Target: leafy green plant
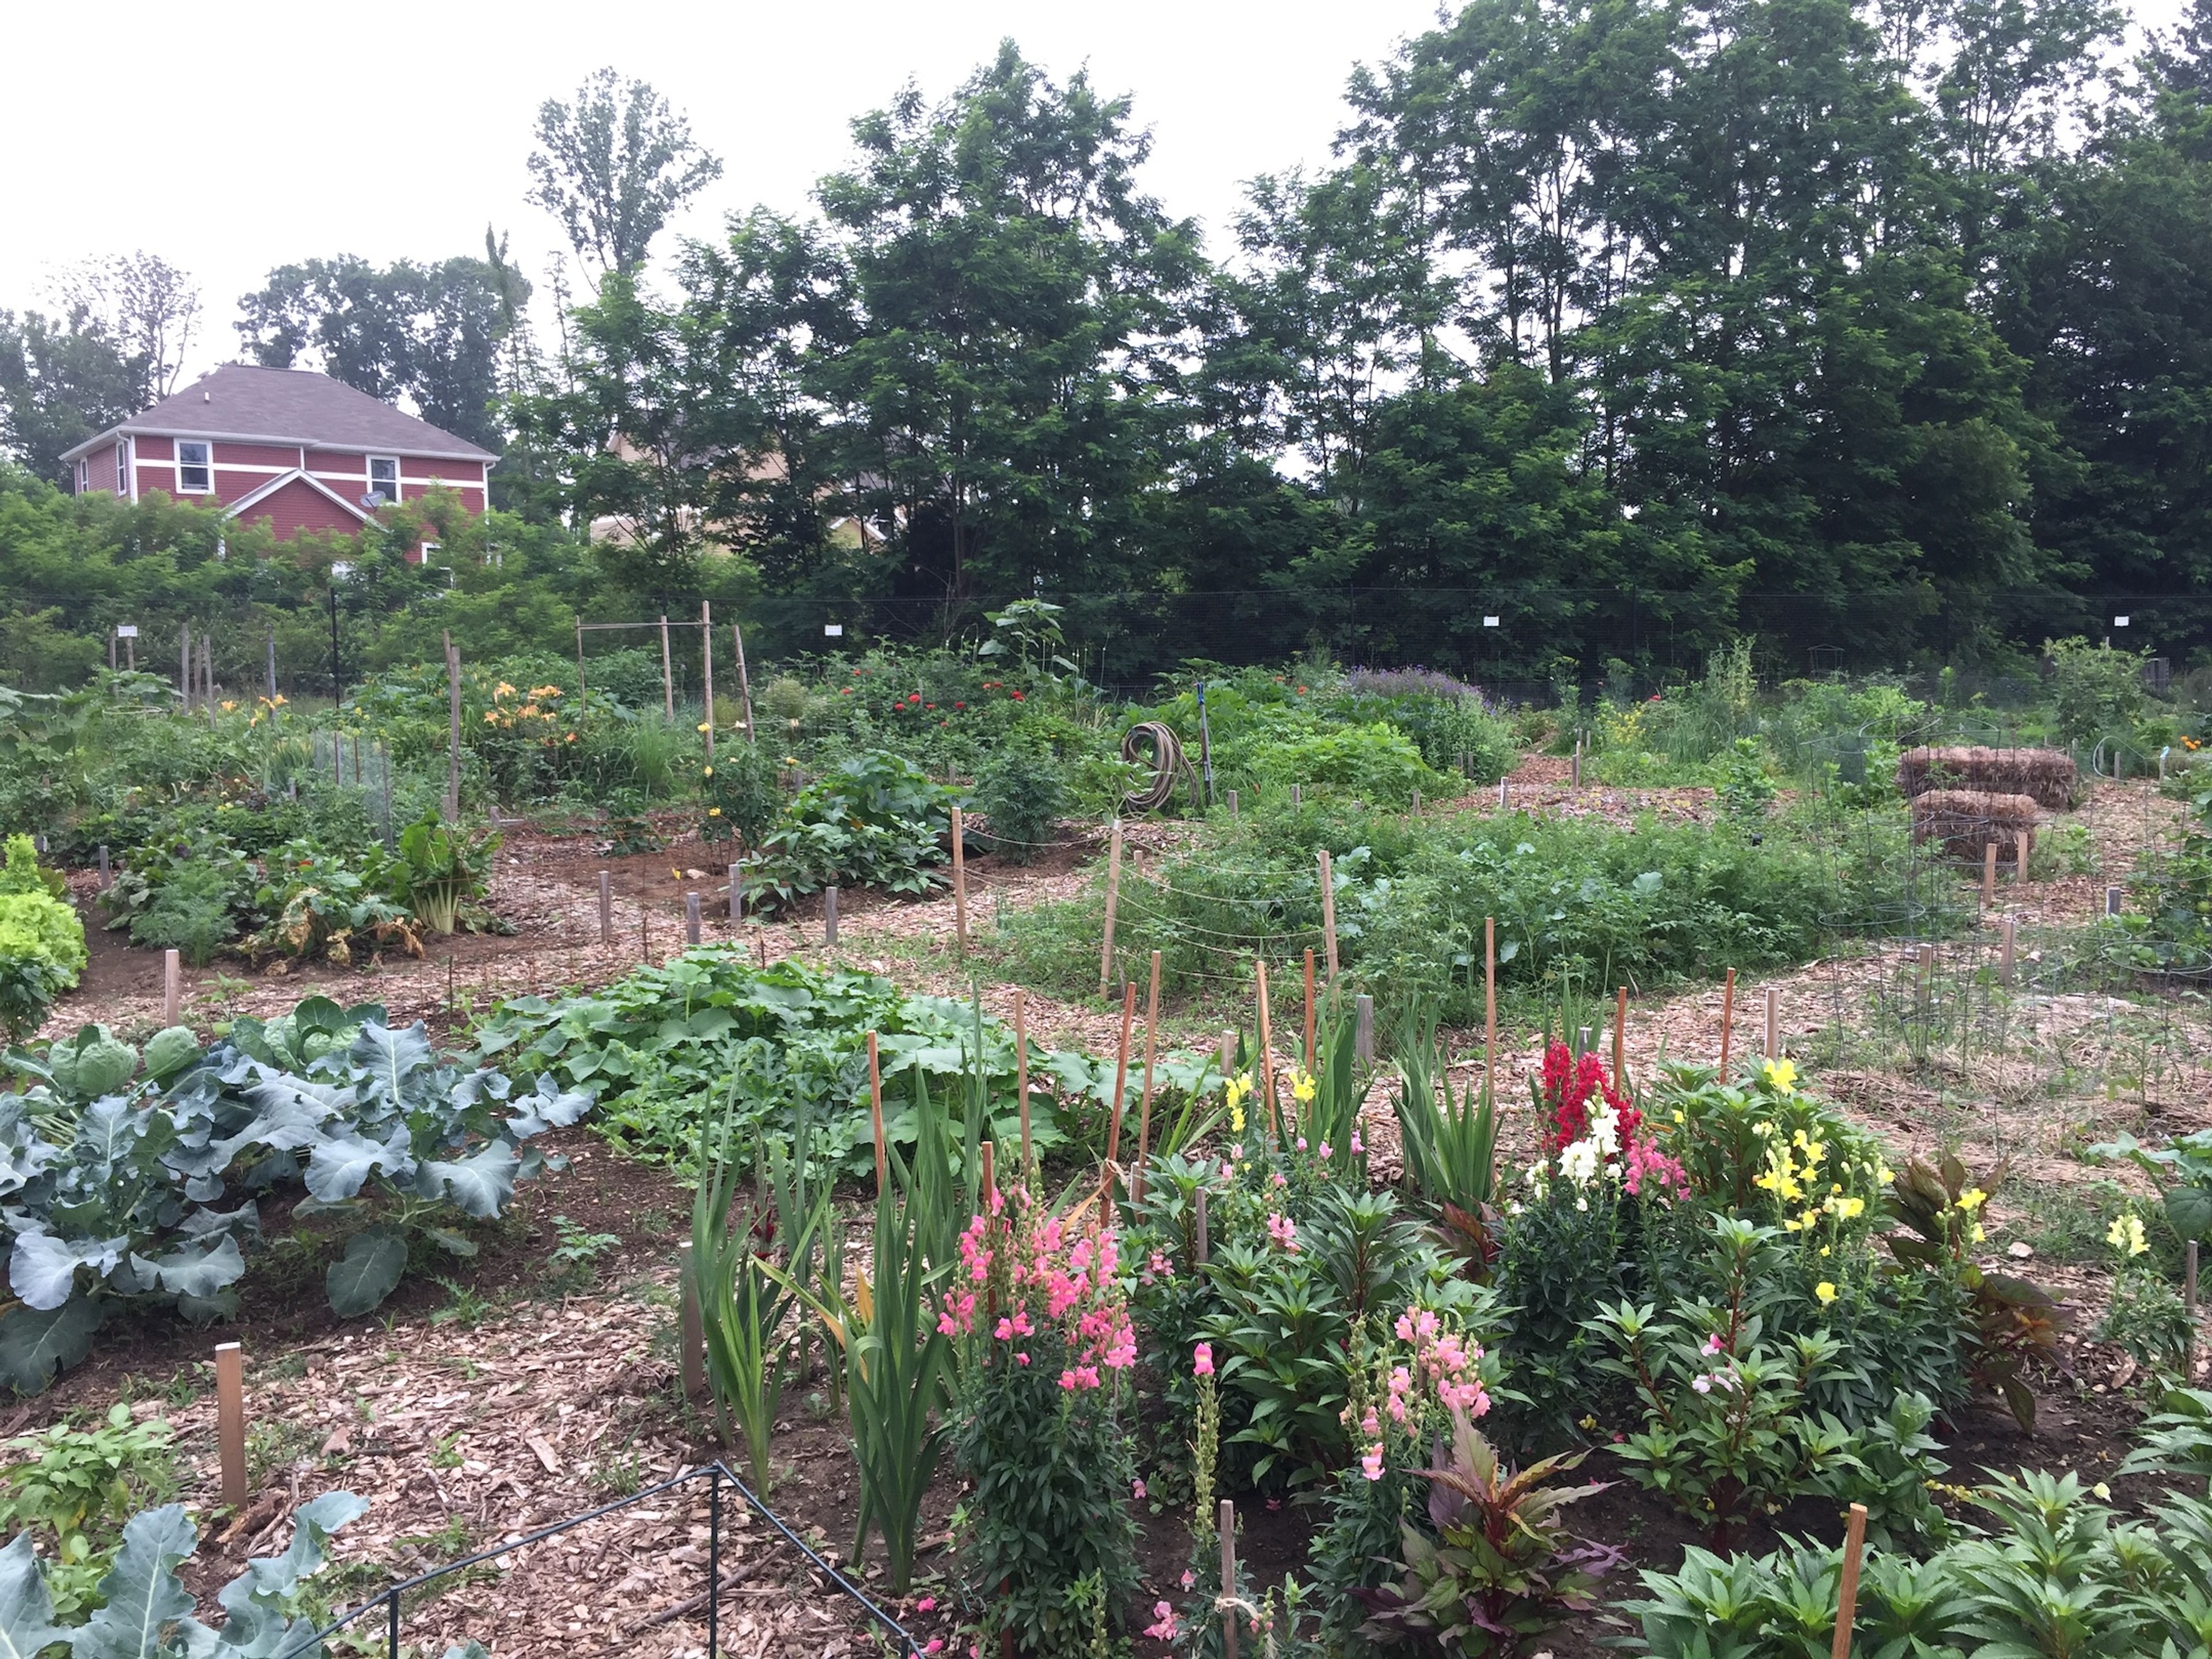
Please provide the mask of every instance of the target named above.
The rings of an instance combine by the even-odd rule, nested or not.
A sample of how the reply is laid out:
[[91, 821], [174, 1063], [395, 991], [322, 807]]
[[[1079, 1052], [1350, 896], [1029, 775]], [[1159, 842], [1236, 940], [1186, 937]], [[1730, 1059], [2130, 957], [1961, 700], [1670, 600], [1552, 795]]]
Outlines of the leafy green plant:
[[449, 935], [462, 925], [480, 932], [490, 919], [482, 907], [492, 861], [502, 840], [495, 830], [469, 834], [445, 823], [434, 808], [399, 834], [398, 861], [392, 869], [392, 894], [434, 933]]
[[846, 760], [801, 792], [787, 807], [781, 825], [761, 838], [758, 853], [746, 864], [748, 890], [757, 906], [771, 908], [830, 885], [872, 886], [894, 893], [922, 894], [942, 881], [936, 869], [950, 857], [943, 842], [959, 791], [932, 781], [913, 763], [889, 752], [872, 751]]
[[2166, 1373], [2178, 1374], [2185, 1364], [2196, 1334], [2185, 1302], [2149, 1257], [2150, 1249], [2141, 1218], [2128, 1209], [2114, 1218], [2106, 1237], [2117, 1257], [2108, 1309], [2094, 1332], [2097, 1340], [2118, 1346], [2142, 1364]]
[[1723, 811], [1731, 818], [1740, 820], [1763, 820], [1777, 790], [1767, 773], [1760, 744], [1755, 738], [1735, 738], [1722, 767], [1717, 795]]
[[9, 836], [5, 869], [0, 872], [0, 1022], [10, 1035], [20, 1037], [35, 1030], [55, 998], [75, 985], [88, 959], [82, 922], [70, 906], [54, 896], [37, 864], [35, 851], [28, 836]]
[[368, 1504], [349, 1492], [331, 1492], [303, 1504], [295, 1512], [292, 1543], [281, 1557], [254, 1559], [216, 1598], [225, 1617], [218, 1629], [201, 1623], [177, 1570], [196, 1553], [198, 1531], [179, 1504], [136, 1513], [125, 1525], [110, 1567], [98, 1585], [96, 1611], [66, 1624], [72, 1613], [58, 1607], [49, 1583], [47, 1565], [34, 1553], [31, 1533], [19, 1533], [0, 1554], [0, 1627], [10, 1652], [27, 1657], [66, 1642], [73, 1659], [155, 1659], [155, 1656], [192, 1655], [203, 1659], [245, 1659], [312, 1650], [315, 1620], [299, 1617], [296, 1601], [305, 1582], [325, 1565], [330, 1534], [367, 1511]]
[[2115, 650], [2110, 645], [2094, 646], [2076, 636], [2063, 641], [2046, 641], [2044, 647], [2052, 664], [2051, 693], [2058, 736], [2067, 744], [2085, 746], [2111, 737], [2131, 741], [2147, 701], [2142, 678], [2144, 659], [2141, 653]]
[[1436, 1041], [1433, 1018], [1410, 1021], [1395, 1046], [1401, 1085], [1394, 1098], [1407, 1182], [1436, 1211], [1445, 1238], [1478, 1278], [1487, 1278], [1498, 1253], [1499, 1218], [1496, 1208], [1496, 1127], [1488, 1083], [1472, 1078], [1456, 1091], [1450, 1079], [1448, 1054]]
[[137, 1510], [173, 1494], [177, 1483], [169, 1425], [156, 1417], [136, 1422], [130, 1405], [118, 1403], [95, 1427], [75, 1428], [64, 1423], [9, 1442], [5, 1449], [15, 1459], [0, 1468], [0, 1529], [53, 1549], [46, 1571], [55, 1613], [66, 1620], [98, 1604], [100, 1582], [110, 1570], [123, 1527]]
[[600, 1262], [620, 1248], [621, 1237], [612, 1233], [592, 1233], [562, 1214], [552, 1218], [557, 1242], [548, 1257], [549, 1275], [556, 1285], [578, 1289], [587, 1287], [597, 1275]]
[[758, 844], [775, 819], [782, 800], [774, 766], [754, 744], [729, 744], [714, 760], [702, 764], [699, 789], [702, 814], [701, 839], [713, 844], [736, 838], [749, 847]]
[[1474, 1656], [1511, 1655], [1524, 1639], [1590, 1606], [1601, 1574], [1620, 1558], [1611, 1547], [1582, 1544], [1566, 1532], [1562, 1512], [1571, 1504], [1603, 1491], [1607, 1482], [1571, 1487], [1547, 1483], [1580, 1465], [1586, 1453], [1550, 1456], [1517, 1471], [1505, 1465], [1462, 1411], [1454, 1408], [1449, 1461], [1416, 1473], [1431, 1485], [1426, 1515], [1437, 1536], [1432, 1539], [1408, 1522], [1401, 1527], [1403, 1577], [1395, 1587], [1353, 1591], [1371, 1612], [1360, 1634], [1385, 1642], [1413, 1639], [1447, 1652]]
[[984, 767], [977, 779], [975, 802], [987, 823], [982, 838], [992, 851], [1018, 865], [1031, 864], [1050, 842], [1060, 818], [1072, 808], [1073, 798], [1061, 769], [1051, 754], [1041, 746], [1017, 744], [1000, 749]]

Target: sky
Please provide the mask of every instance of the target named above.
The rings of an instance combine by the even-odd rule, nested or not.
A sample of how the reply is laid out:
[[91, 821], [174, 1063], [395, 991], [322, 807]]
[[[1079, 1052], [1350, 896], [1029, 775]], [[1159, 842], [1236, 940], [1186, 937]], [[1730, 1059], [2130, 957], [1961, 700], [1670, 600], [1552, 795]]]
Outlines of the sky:
[[[887, 102], [909, 77], [936, 100], [1011, 37], [1057, 79], [1085, 67], [1102, 90], [1133, 94], [1135, 119], [1154, 134], [1146, 185], [1174, 213], [1200, 218], [1219, 254], [1246, 178], [1328, 161], [1348, 73], [1436, 21], [1437, 0], [1127, 0], [1048, 6], [1005, 0], [862, 0], [772, 6], [647, 0], [626, 4], [397, 0], [363, 9], [227, 0], [198, 8], [115, 0], [97, 8], [28, 7], [10, 20], [11, 87], [0, 105], [0, 152], [12, 210], [0, 247], [0, 307], [49, 307], [55, 275], [76, 261], [140, 249], [161, 254], [198, 280], [206, 307], [185, 378], [239, 355], [235, 305], [276, 264], [351, 252], [378, 263], [481, 252], [487, 223], [510, 236], [510, 253], [537, 283], [568, 251], [557, 224], [524, 201], [535, 111], [604, 64], [651, 82], [682, 111], [726, 171], [672, 228], [701, 236], [753, 204], [802, 212], [814, 179], [848, 161], [849, 119]], [[2136, 0], [2137, 18], [2157, 26], [2178, 15], [2182, 0]]]
[[377, 263], [481, 252], [487, 222], [511, 235], [510, 254], [536, 282], [567, 246], [556, 222], [524, 201], [535, 112], [603, 64], [650, 82], [684, 113], [726, 172], [673, 228], [702, 236], [753, 204], [803, 211], [814, 180], [847, 161], [850, 118], [886, 103], [910, 77], [934, 100], [1011, 38], [1057, 79], [1085, 67], [1102, 90], [1134, 94], [1136, 120], [1155, 137], [1146, 185], [1172, 212], [1200, 217], [1219, 251], [1244, 178], [1327, 161], [1348, 72], [1434, 21], [1435, 0], [1115, 0], [1102, 5], [1025, 5], [1006, 0], [847, 0], [830, 4], [573, 3], [569, 0], [490, 6], [471, 0], [313, 8], [234, 0], [195, 8], [122, 2], [88, 9], [27, 7], [10, 21], [11, 88], [0, 105], [0, 153], [9, 179], [9, 234], [0, 238], [0, 307], [46, 305], [56, 272], [78, 260], [144, 248], [196, 277], [206, 308], [185, 378], [239, 355], [234, 302], [282, 263], [351, 252]]

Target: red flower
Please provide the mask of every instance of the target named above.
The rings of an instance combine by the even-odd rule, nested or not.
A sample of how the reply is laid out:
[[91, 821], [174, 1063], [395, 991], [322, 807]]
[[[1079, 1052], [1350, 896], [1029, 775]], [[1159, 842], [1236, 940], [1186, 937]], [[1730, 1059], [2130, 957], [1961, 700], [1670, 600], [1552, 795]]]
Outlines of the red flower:
[[1024, 701], [1024, 695], [1020, 690], [1014, 690], [1010, 694], [1012, 700], [1018, 701]]
[[909, 695], [907, 700], [908, 703], [920, 703], [922, 700], [921, 693], [915, 692]]
[[1589, 1129], [1588, 1102], [1599, 1094], [1617, 1115], [1622, 1157], [1626, 1158], [1642, 1115], [1619, 1095], [1596, 1054], [1585, 1054], [1577, 1061], [1565, 1042], [1553, 1042], [1546, 1052], [1540, 1080], [1540, 1091], [1548, 1120], [1541, 1126], [1540, 1142], [1547, 1156], [1585, 1137]]
[[964, 709], [965, 706], [964, 702], [957, 701], [953, 706], [956, 710], [960, 709]]
[[936, 709], [937, 705], [933, 702], [926, 705], [927, 708], [933, 711]]

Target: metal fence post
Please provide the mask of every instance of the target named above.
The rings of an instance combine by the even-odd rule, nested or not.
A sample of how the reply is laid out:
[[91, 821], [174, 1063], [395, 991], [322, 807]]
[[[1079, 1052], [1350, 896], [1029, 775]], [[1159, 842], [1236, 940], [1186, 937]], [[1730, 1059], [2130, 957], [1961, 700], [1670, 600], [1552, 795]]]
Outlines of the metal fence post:
[[719, 1545], [721, 1466], [718, 1461], [710, 1469], [710, 1504], [708, 1610], [708, 1659], [714, 1659], [719, 1651]]
[[387, 1659], [399, 1659], [401, 1607], [400, 1592], [396, 1586], [387, 1593]]

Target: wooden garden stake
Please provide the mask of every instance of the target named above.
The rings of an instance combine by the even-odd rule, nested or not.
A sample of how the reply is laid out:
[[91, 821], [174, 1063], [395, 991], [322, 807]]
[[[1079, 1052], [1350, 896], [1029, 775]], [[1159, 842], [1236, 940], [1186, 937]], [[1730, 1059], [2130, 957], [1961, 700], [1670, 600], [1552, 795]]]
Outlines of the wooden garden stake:
[[164, 951], [163, 969], [163, 1023], [165, 1027], [174, 1027], [180, 1023], [181, 1002], [180, 956], [177, 949], [171, 948]]
[[1579, 789], [1582, 781], [1583, 739], [1578, 736], [1571, 763], [1571, 787]]
[[743, 907], [743, 866], [739, 862], [728, 865], [729, 920], [733, 929], [741, 921]]
[[248, 1500], [242, 1347], [235, 1341], [218, 1344], [215, 1351], [222, 1497], [224, 1503], [234, 1509], [243, 1509]]
[[1361, 994], [1355, 998], [1355, 1056], [1361, 1066], [1370, 1066], [1374, 1064], [1374, 1007], [1371, 994]]
[[1422, 798], [1419, 791], [1416, 788], [1412, 794], [1412, 814], [1418, 817], [1422, 813]]
[[97, 848], [99, 890], [105, 891], [112, 884], [109, 848], [107, 843], [100, 843]]
[[1994, 905], [1998, 855], [1998, 843], [1992, 840], [1985, 843], [1982, 896], [1983, 905], [1986, 908]]
[[1207, 1188], [1201, 1183], [1194, 1191], [1194, 1265], [1202, 1268], [1207, 1263], [1209, 1256], [1208, 1218], [1207, 1212]]
[[1099, 994], [1103, 998], [1109, 990], [1111, 977], [1113, 939], [1122, 853], [1122, 827], [1118, 817], [1112, 824], [1099, 981]]
[[2014, 981], [2016, 944], [2016, 919], [2007, 915], [2002, 925], [2000, 975], [2002, 983], [2010, 987]]
[[584, 653], [584, 628], [580, 613], [575, 616], [575, 636], [579, 686], [579, 696], [576, 706], [580, 720], [583, 715], [586, 697], [586, 672]]
[[1139, 1136], [1130, 1187], [1133, 1203], [1141, 1201], [1144, 1191], [1144, 1171], [1149, 1147], [1149, 1117], [1154, 1086], [1162, 953], [1156, 950], [1151, 953], [1151, 969], [1146, 1015], [1144, 1073], [1140, 1101]]
[[1838, 1588], [1838, 1605], [1832, 1650], [1832, 1659], [1850, 1659], [1868, 1510], [1864, 1504], [1855, 1503], [1850, 1505]]
[[1486, 998], [1485, 1081], [1486, 1090], [1494, 1091], [1494, 1060], [1497, 1028], [1496, 1008], [1496, 949], [1494, 917], [1486, 917]]
[[706, 1391], [703, 1321], [690, 1249], [682, 1251], [680, 1318], [680, 1365], [682, 1386], [687, 1399], [696, 1397]]
[[714, 722], [711, 613], [709, 602], [702, 599], [701, 624], [702, 628], [703, 697], [702, 732], [704, 759], [711, 766], [714, 757]]
[[752, 708], [750, 696], [749, 678], [740, 625], [733, 621], [732, 625], [734, 655], [739, 678], [740, 707], [749, 744], [756, 741]]
[[994, 1162], [994, 1146], [991, 1139], [984, 1139], [980, 1144], [980, 1189], [984, 1215], [988, 1216], [994, 1212], [997, 1190]]
[[2105, 915], [2108, 917], [2117, 917], [2122, 914], [2124, 903], [2124, 888], [2118, 886], [2107, 886], [2106, 892]]
[[1239, 815], [1239, 800], [1237, 789], [1231, 788], [1225, 791], [1225, 799], [1232, 822], [1236, 821]]
[[702, 943], [702, 896], [695, 890], [685, 893], [685, 922], [687, 944], [695, 946]]
[[641, 908], [640, 914], [641, 936], [641, 964], [649, 965], [651, 962], [651, 953], [649, 927], [649, 913]]
[[1302, 807], [1302, 789], [1298, 783], [1294, 782], [1291, 787], [1291, 803], [1294, 810]]
[[611, 872], [603, 868], [598, 873], [599, 909], [601, 945], [611, 945], [614, 942], [611, 914]]
[[1017, 987], [1014, 994], [1014, 1019], [1017, 1069], [1017, 1096], [1022, 1146], [1022, 1179], [1025, 1187], [1032, 1174], [1029, 1081], [1029, 1055], [1025, 1019], [1025, 990]]
[[2197, 1240], [2189, 1240], [2185, 1244], [2185, 1304], [2189, 1332], [2187, 1357], [2193, 1360], [2196, 1339], [2198, 1299], [2198, 1271], [2199, 1254]]
[[[1226, 1601], [1235, 1597], [1237, 1580], [1236, 1571], [1235, 1515], [1232, 1501], [1224, 1498], [1219, 1502], [1218, 1525], [1221, 1552], [1222, 1596]], [[1234, 1606], [1224, 1606], [1222, 1626], [1224, 1659], [1237, 1659], [1238, 1638], [1237, 1614]]]
[[191, 629], [187, 622], [181, 628], [179, 690], [184, 711], [189, 714], [192, 705], [192, 657]]
[[1315, 958], [1313, 951], [1307, 947], [1304, 954], [1304, 1067], [1310, 1075], [1316, 1069], [1316, 1018], [1315, 993]]
[[665, 717], [672, 720], [674, 717], [672, 687], [672, 665], [671, 653], [668, 619], [665, 613], [659, 617], [659, 624], [664, 675], [664, 702]]
[[1234, 1066], [1238, 1042], [1238, 1033], [1231, 1029], [1222, 1031], [1219, 1045], [1220, 1068], [1224, 1079], [1228, 1078]]
[[1327, 973], [1329, 985], [1334, 988], [1339, 974], [1339, 955], [1333, 884], [1333, 869], [1330, 852], [1324, 847], [1318, 854], [1322, 907]]
[[2025, 884], [2029, 878], [2030, 831], [2021, 830], [2015, 833], [2016, 861], [2015, 866], [2015, 883]]
[[1778, 989], [1770, 986], [1765, 992], [1765, 1057], [1771, 1060], [1779, 1058], [1778, 1008]]
[[1723, 1024], [1719, 1069], [1723, 1083], [1726, 1078], [1730, 1055], [1734, 995], [1735, 985], [1735, 969], [1732, 966], [1726, 970], [1723, 995]]
[[1272, 1050], [1272, 1025], [1266, 963], [1263, 958], [1255, 958], [1259, 1028], [1263, 1089], [1267, 1103], [1267, 1116], [1270, 1127], [1279, 1138], [1280, 1121], [1276, 1095]]
[[951, 828], [952, 878], [956, 915], [956, 944], [957, 954], [964, 957], [967, 941], [967, 909], [964, 866], [963, 809], [955, 805], [951, 809]]
[[834, 948], [836, 943], [838, 927], [839, 888], [832, 884], [823, 890], [823, 941], [825, 949]]
[[866, 1042], [873, 1148], [878, 1195], [884, 1190], [887, 1178], [887, 1167], [879, 1063], [878, 1033], [871, 1030]]
[[448, 680], [449, 702], [449, 762], [447, 786], [445, 799], [447, 822], [458, 823], [460, 814], [460, 740], [462, 698], [459, 656], [447, 630], [444, 635], [445, 658]]
[[1124, 984], [1124, 1002], [1117, 1053], [1114, 1091], [1106, 1154], [1107, 1180], [1112, 1180], [1112, 1168], [1117, 1158], [1128, 1060], [1133, 1030], [1136, 994], [1133, 981]]
[[1617, 990], [1616, 1015], [1613, 1039], [1613, 1081], [1616, 1089], [1626, 1091], [1625, 1066], [1625, 1024], [1628, 992], [1624, 985]]

